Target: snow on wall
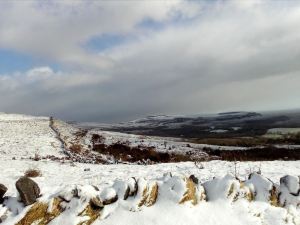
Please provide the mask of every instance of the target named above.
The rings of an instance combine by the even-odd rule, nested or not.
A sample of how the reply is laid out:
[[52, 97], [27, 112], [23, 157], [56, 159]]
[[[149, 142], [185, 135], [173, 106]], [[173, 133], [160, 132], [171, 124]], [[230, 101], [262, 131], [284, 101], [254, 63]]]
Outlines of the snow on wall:
[[[25, 224], [38, 224], [42, 221], [46, 224], [106, 224], [147, 224], [168, 224], [199, 224], [199, 221], [205, 221], [207, 225], [223, 224], [225, 218], [225, 224], [291, 224], [300, 224], [300, 218], [299, 177], [287, 176], [280, 179], [280, 185], [276, 187], [276, 199], [287, 199], [283, 202], [278, 200], [278, 205], [274, 206], [270, 197], [273, 184], [261, 175], [254, 173], [244, 182], [238, 180], [231, 175], [218, 178], [199, 184], [190, 178], [167, 174], [160, 178], [154, 180], [141, 178], [140, 179], [116, 180], [110, 185], [99, 190], [97, 187], [89, 185], [80, 185], [66, 186], [54, 191], [43, 195], [35, 205], [24, 208], [14, 197], [6, 199], [0, 210], [0, 217], [4, 220], [3, 224]], [[225, 216], [220, 220], [213, 220], [212, 217]], [[168, 220], [161, 219], [168, 215], [174, 215]], [[254, 198], [248, 198], [249, 191]], [[290, 194], [295, 197], [291, 202]], [[183, 216], [185, 221], [180, 220]]]

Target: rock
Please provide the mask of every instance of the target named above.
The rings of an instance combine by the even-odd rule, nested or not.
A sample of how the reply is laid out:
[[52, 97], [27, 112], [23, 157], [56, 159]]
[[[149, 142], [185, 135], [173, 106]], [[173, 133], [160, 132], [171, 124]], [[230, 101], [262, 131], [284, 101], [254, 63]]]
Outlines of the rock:
[[64, 188], [56, 195], [65, 202], [72, 202], [70, 201], [74, 198], [79, 199], [82, 201], [84, 201], [90, 198], [99, 194], [99, 190], [96, 186], [90, 185], [72, 185]]
[[3, 203], [3, 199], [4, 201], [3, 197], [7, 190], [7, 187], [2, 184], [0, 184], [0, 204]]
[[99, 191], [99, 188], [97, 186], [93, 185], [92, 185], [96, 191]]
[[293, 205], [296, 207], [298, 207], [300, 203], [300, 190], [299, 177], [297, 177], [288, 175], [281, 178], [280, 179], [280, 185], [279, 202], [282, 207], [285, 207], [289, 205]]
[[90, 205], [95, 209], [99, 209], [104, 207], [103, 203], [102, 202], [98, 196], [96, 197], [94, 197], [90, 199]]
[[271, 180], [268, 179], [257, 173], [253, 173], [249, 175], [249, 180], [245, 181], [245, 185], [248, 186], [253, 195], [254, 199], [254, 200], [259, 201], [268, 202], [272, 205], [274, 206], [278, 206], [278, 189]]
[[111, 188], [107, 188], [103, 190], [100, 195], [100, 199], [103, 204], [104, 205], [108, 205], [113, 203], [117, 201], [118, 200], [118, 196], [115, 190], [116, 189]]
[[132, 177], [133, 178], [130, 178], [128, 182], [129, 190], [130, 190], [127, 197], [130, 196], [136, 196], [136, 195], [138, 191], [138, 180], [137, 182], [136, 178]]
[[186, 191], [186, 183], [184, 179], [181, 178], [183, 177], [177, 176], [173, 176], [171, 177], [163, 182], [164, 183], [159, 186], [161, 192], [160, 195], [164, 198], [169, 200], [176, 204], [179, 202], [180, 202]]
[[127, 200], [129, 196], [130, 192], [130, 189], [128, 185], [124, 193], [124, 196], [123, 200]]
[[0, 223], [4, 222], [7, 218], [7, 211], [2, 215], [0, 217]]
[[130, 189], [129, 185], [125, 182], [120, 180], [115, 180], [115, 181], [112, 187], [116, 190], [118, 196], [124, 200], [127, 200], [128, 196], [129, 198]]
[[198, 178], [196, 177], [194, 176], [196, 175], [192, 175], [188, 178], [190, 179], [195, 183], [193, 184], [198, 184], [199, 182]]
[[227, 199], [231, 201], [233, 201], [237, 200], [238, 196], [239, 196], [240, 184], [238, 180], [233, 176], [229, 174], [225, 176], [220, 178], [215, 178], [212, 180], [205, 182], [203, 185], [206, 195], [206, 199], [209, 201], [214, 201], [220, 199]]
[[71, 195], [76, 198], [80, 198], [79, 192], [81, 191], [77, 188], [79, 187], [77, 187], [75, 188], [71, 191]]
[[288, 175], [281, 178], [280, 179], [280, 186], [283, 187], [283, 186], [287, 188], [290, 194], [295, 195], [299, 195], [300, 191], [300, 184], [299, 177], [297, 177]]
[[78, 191], [75, 186], [74, 189], [70, 188], [64, 190], [59, 193], [58, 197], [61, 199], [65, 202], [70, 202], [72, 198], [76, 197], [74, 195], [74, 194], [76, 195], [77, 194], [78, 196]]
[[16, 183], [16, 187], [20, 195], [21, 201], [27, 206], [32, 204], [36, 202], [37, 199], [40, 195], [40, 189], [37, 183], [35, 182], [31, 179], [27, 177], [21, 177]]

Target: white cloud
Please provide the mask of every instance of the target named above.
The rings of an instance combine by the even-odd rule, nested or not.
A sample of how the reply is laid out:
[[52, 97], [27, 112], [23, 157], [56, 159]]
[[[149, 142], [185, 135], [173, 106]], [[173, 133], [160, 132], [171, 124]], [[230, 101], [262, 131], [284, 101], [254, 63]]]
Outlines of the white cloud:
[[45, 1], [43, 2], [26, 0], [28, 1], [1, 1], [0, 4], [0, 36], [0, 47], [6, 48], [10, 48], [27, 53], [69, 64], [71, 66], [83, 67], [99, 69], [111, 65], [110, 59], [86, 52], [81, 46], [85, 42], [95, 36], [100, 36], [107, 33], [125, 34], [136, 31], [136, 25], [146, 18], [150, 18], [156, 21], [163, 21], [168, 20], [178, 12], [187, 17], [194, 16], [195, 12], [191, 9], [195, 4], [183, 2], [179, 0], [167, 1], [87, 1], [80, 0], [74, 1]]
[[[300, 19], [300, 4], [296, 2], [255, 1], [252, 5], [235, 1], [200, 2], [194, 1], [120, 1], [74, 1], [49, 1], [47, 5], [27, 1], [23, 4], [6, 4], [4, 9], [0, 14], [0, 47], [9, 48], [39, 57], [43, 57], [53, 60], [62, 65], [61, 71], [55, 71], [48, 67], [36, 68], [23, 72], [0, 76], [0, 96], [0, 105], [4, 110], [54, 114], [68, 119], [93, 120], [122, 120], [153, 113], [197, 113], [227, 110], [285, 108], [299, 107], [298, 101], [300, 94], [298, 86], [300, 66], [300, 32], [298, 28]], [[82, 43], [95, 36], [111, 33], [137, 36], [135, 40], [97, 54], [89, 52], [82, 48]], [[163, 21], [167, 26], [163, 29], [146, 31], [136, 26], [149, 17], [157, 21]], [[171, 18], [178, 17], [182, 19], [174, 23]]]
[[54, 74], [52, 73], [54, 73], [52, 69], [48, 67], [41, 67], [37, 68], [34, 68], [26, 72], [26, 76], [31, 79], [43, 79], [48, 78]]

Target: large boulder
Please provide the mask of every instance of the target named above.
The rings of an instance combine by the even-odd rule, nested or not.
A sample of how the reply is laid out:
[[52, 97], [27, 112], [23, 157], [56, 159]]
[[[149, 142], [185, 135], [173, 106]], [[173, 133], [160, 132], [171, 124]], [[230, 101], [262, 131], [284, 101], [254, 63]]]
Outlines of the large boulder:
[[113, 203], [117, 201], [118, 200], [118, 196], [116, 190], [112, 188], [106, 188], [101, 192], [100, 197], [100, 199], [103, 204], [104, 205], [108, 205]]
[[212, 201], [214, 201], [220, 199], [227, 199], [231, 201], [233, 201], [237, 200], [240, 194], [240, 182], [233, 176], [229, 174], [225, 176], [220, 178], [215, 178], [212, 180], [208, 181], [203, 184], [203, 186], [205, 190], [207, 200]]
[[299, 177], [297, 177], [288, 175], [283, 177], [280, 180], [280, 190], [279, 199], [280, 205], [284, 207], [286, 206], [293, 205], [297, 207], [300, 203], [300, 181]]
[[288, 175], [284, 176], [285, 177], [280, 178], [280, 187], [282, 188], [286, 188], [288, 192], [292, 195], [299, 195], [300, 191], [300, 181], [299, 177], [292, 176]]
[[40, 195], [40, 189], [37, 183], [35, 182], [31, 179], [27, 177], [21, 177], [16, 183], [16, 187], [20, 195], [21, 201], [27, 206], [32, 204], [36, 202], [37, 199]]
[[187, 190], [187, 186], [186, 181], [179, 176], [165, 176], [163, 179], [165, 180], [159, 185], [160, 191], [159, 195], [162, 201], [170, 201], [176, 204], [182, 201], [182, 199], [185, 194]]
[[3, 197], [7, 190], [7, 187], [2, 184], [0, 184], [0, 204], [3, 203]]
[[112, 187], [116, 190], [117, 194], [121, 199], [126, 200], [127, 200], [127, 197], [128, 199], [130, 193], [130, 189], [129, 185], [125, 182], [121, 180], [115, 180], [115, 181]]
[[278, 187], [270, 180], [257, 173], [253, 173], [249, 175], [249, 179], [245, 182], [245, 184], [250, 190], [253, 195], [254, 200], [259, 201], [268, 202], [272, 205], [274, 206], [278, 206], [279, 202], [278, 201]]

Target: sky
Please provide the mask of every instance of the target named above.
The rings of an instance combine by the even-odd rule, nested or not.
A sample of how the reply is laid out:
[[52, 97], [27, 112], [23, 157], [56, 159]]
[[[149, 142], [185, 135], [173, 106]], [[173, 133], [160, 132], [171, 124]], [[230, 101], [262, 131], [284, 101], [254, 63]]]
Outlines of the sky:
[[300, 108], [300, 1], [268, 0], [261, 1], [251, 0], [238, 1], [212, 0], [201, 1], [187, 0], [173, 0], [169, 1], [157, 0], [122, 0], [118, 1], [100, 0], [47, 0], [41, 1], [23, 0], [0, 0], [0, 112], [53, 116], [70, 121], [120, 122], [155, 114], [195, 114], [242, 110], [256, 111]]

